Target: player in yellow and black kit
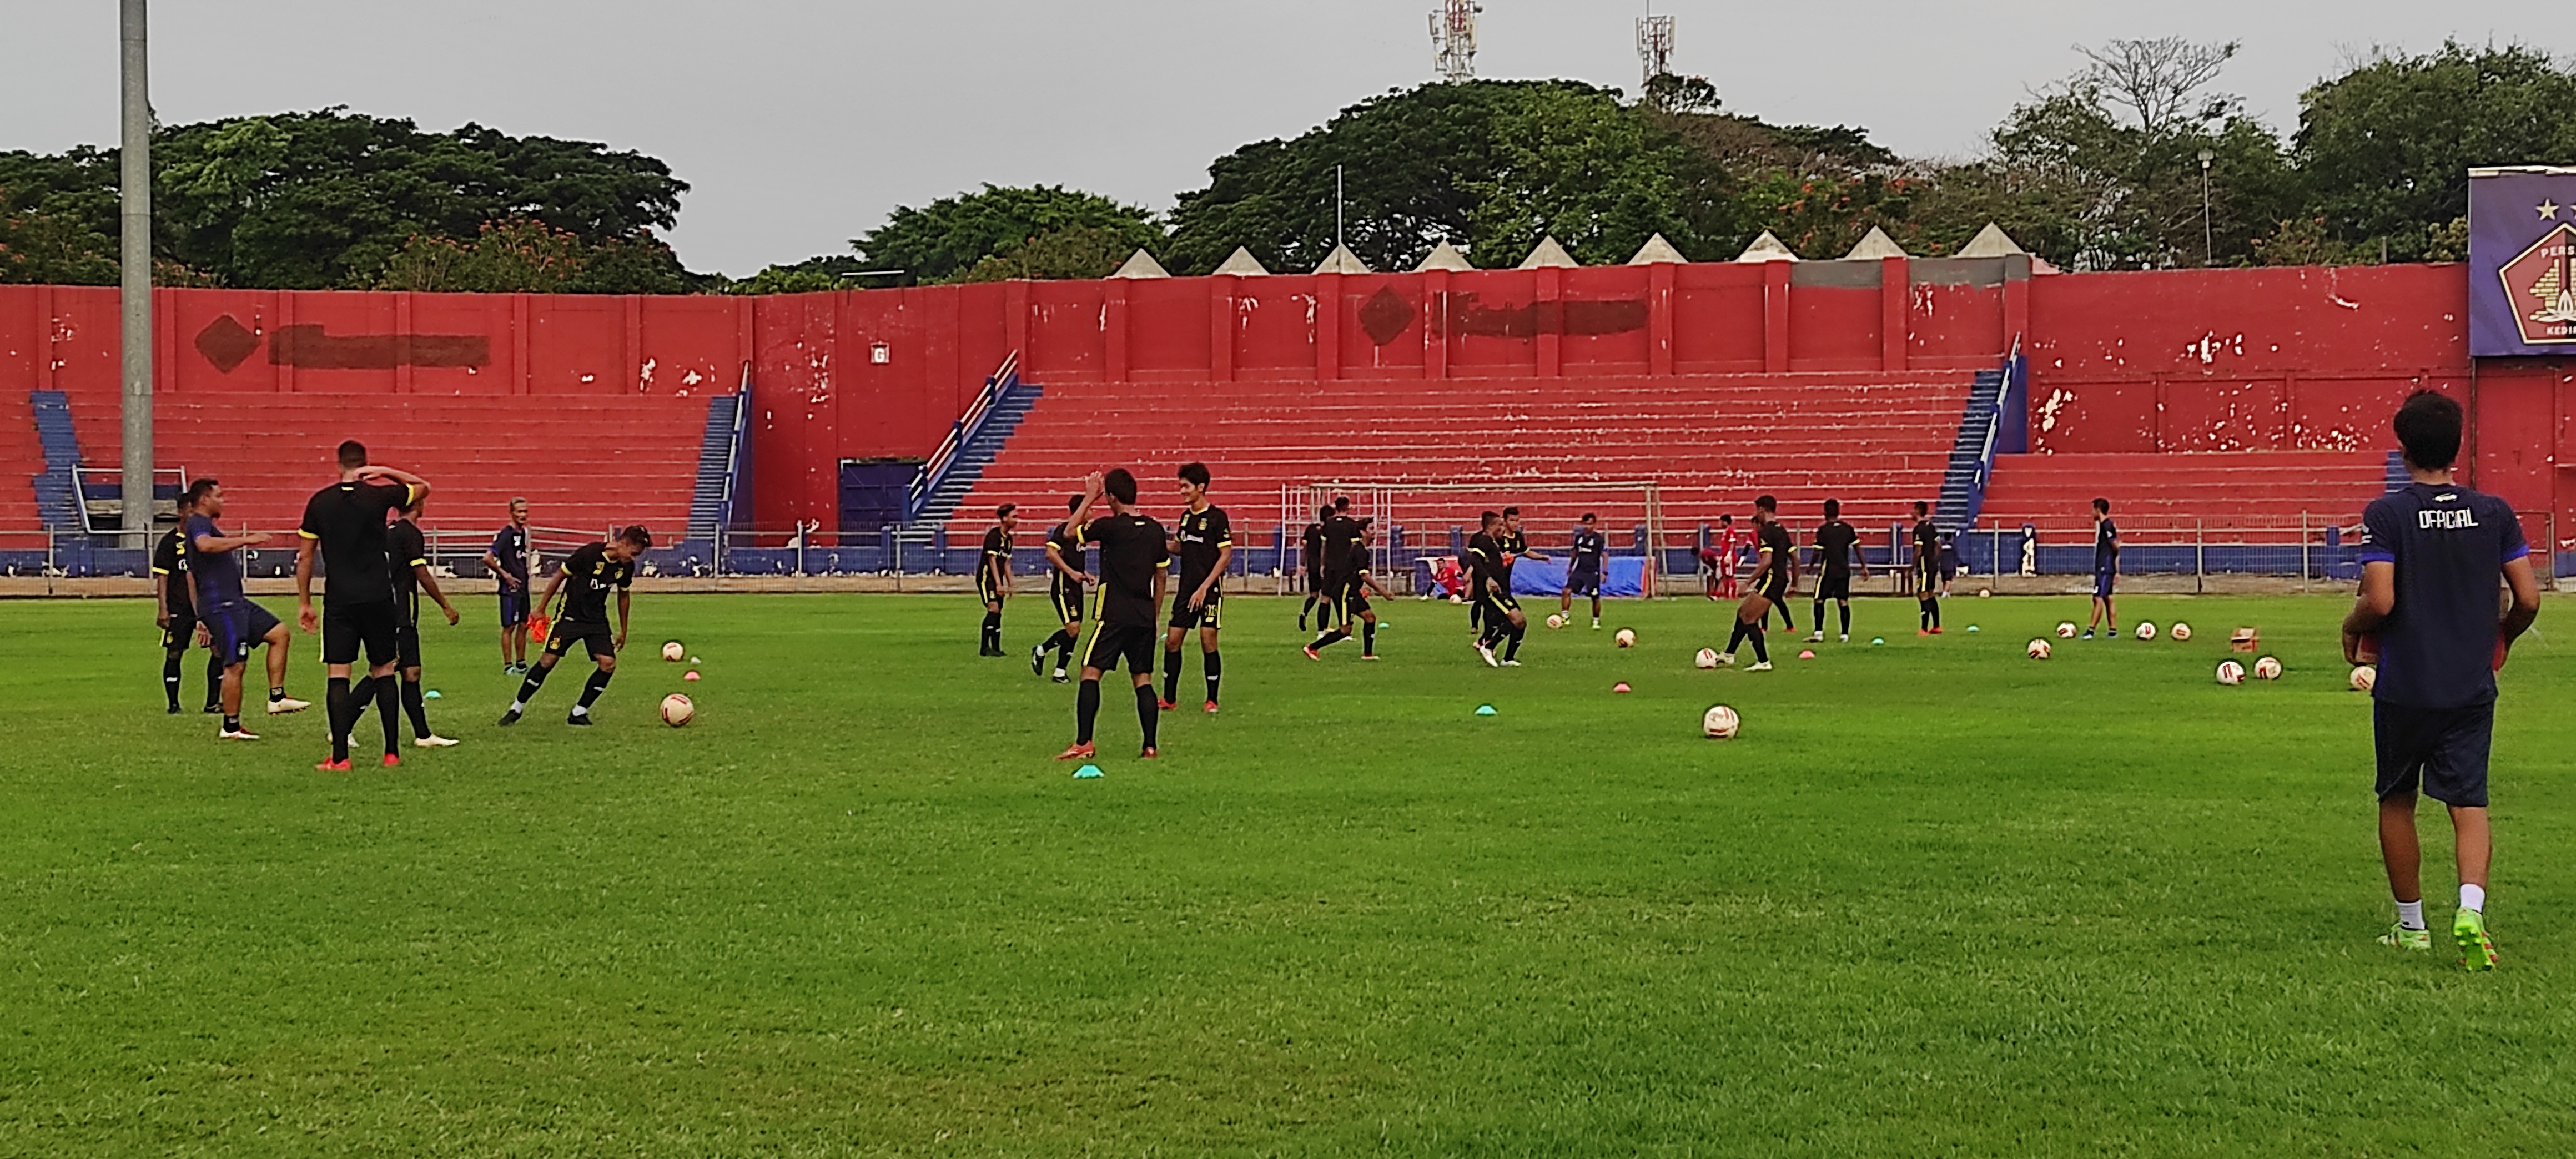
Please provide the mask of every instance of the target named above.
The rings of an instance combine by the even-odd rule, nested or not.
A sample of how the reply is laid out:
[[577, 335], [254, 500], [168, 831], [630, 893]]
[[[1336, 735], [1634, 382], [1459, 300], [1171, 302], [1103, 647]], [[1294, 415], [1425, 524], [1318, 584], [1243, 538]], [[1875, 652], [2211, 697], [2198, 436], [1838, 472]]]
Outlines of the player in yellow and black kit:
[[1918, 636], [1942, 635], [1939, 580], [1940, 534], [1935, 524], [1929, 519], [1927, 504], [1916, 500], [1911, 506], [1916, 521], [1911, 535], [1915, 556], [1913, 568], [1919, 606]]
[[1085, 498], [1078, 495], [1068, 499], [1068, 519], [1052, 528], [1044, 546], [1050, 577], [1049, 596], [1052, 609], [1061, 626], [1059, 631], [1034, 647], [1031, 658], [1033, 675], [1045, 673], [1045, 653], [1053, 649], [1057, 654], [1052, 677], [1057, 684], [1067, 682], [1072, 651], [1080, 639], [1084, 617], [1083, 604], [1086, 588], [1096, 581], [1085, 571], [1086, 555], [1074, 521]]
[[1360, 520], [1359, 539], [1350, 544], [1347, 565], [1340, 569], [1335, 602], [1344, 618], [1341, 628], [1326, 631], [1307, 651], [1310, 658], [1320, 659], [1319, 650], [1350, 637], [1354, 620], [1361, 625], [1363, 645], [1362, 661], [1377, 661], [1373, 642], [1380, 622], [1367, 596], [1373, 590], [1379, 598], [1391, 598], [1374, 579], [1372, 554], [1369, 545], [1372, 532], [1367, 520]]
[[[1519, 508], [1506, 507], [1489, 538], [1489, 556], [1478, 592], [1485, 603], [1483, 615], [1484, 633], [1478, 644], [1479, 653], [1490, 666], [1518, 666], [1517, 652], [1526, 635], [1526, 618], [1512, 591], [1512, 567], [1519, 558], [1546, 558], [1530, 550], [1521, 531]], [[1498, 660], [1492, 650], [1496, 642], [1505, 644], [1505, 654]]]
[[1206, 498], [1211, 475], [1203, 463], [1191, 462], [1178, 469], [1185, 509], [1167, 550], [1181, 561], [1181, 577], [1175, 591], [1164, 644], [1164, 685], [1159, 707], [1167, 711], [1177, 707], [1177, 689], [1184, 657], [1182, 646], [1189, 628], [1198, 628], [1206, 688], [1205, 713], [1219, 711], [1219, 687], [1222, 668], [1219, 641], [1222, 582], [1233, 551], [1227, 514]]
[[[554, 622], [538, 661], [498, 724], [515, 725], [555, 664], [578, 642], [597, 666], [565, 723], [577, 726], [591, 725], [590, 710], [617, 670], [617, 654], [627, 639], [633, 562], [652, 545], [648, 530], [640, 525], [629, 525], [610, 541], [594, 541], [574, 551], [551, 578], [534, 606], [541, 611], [550, 603], [559, 585], [567, 592], [562, 614]], [[612, 589], [617, 595], [617, 624], [612, 632], [607, 620], [607, 596]]]
[[424, 537], [416, 522], [426, 502], [417, 498], [386, 531], [387, 559], [396, 607], [396, 662], [400, 680], [400, 698], [414, 731], [415, 748], [451, 747], [460, 742], [434, 734], [427, 722], [423, 687], [423, 656], [419, 631], [419, 594], [424, 592], [442, 610], [450, 627], [458, 623], [459, 614], [443, 594], [430, 567]]
[[994, 657], [1005, 655], [1001, 642], [1002, 607], [1010, 593], [1012, 540], [1016, 525], [1016, 505], [1005, 503], [996, 508], [997, 524], [985, 533], [978, 559], [976, 574], [977, 594], [984, 608], [979, 656]]
[[1320, 649], [1350, 636], [1353, 619], [1347, 604], [1358, 545], [1365, 531], [1366, 521], [1351, 517], [1346, 503], [1338, 503], [1327, 512], [1321, 523], [1319, 554], [1322, 560], [1322, 578], [1318, 589], [1322, 596], [1318, 624], [1325, 625], [1338, 618], [1339, 626], [1324, 628], [1316, 640], [1303, 649], [1308, 658], [1320, 660]]
[[[1100, 544], [1098, 622], [1084, 656], [1077, 702], [1077, 739], [1057, 760], [1089, 759], [1096, 755], [1093, 736], [1101, 698], [1099, 683], [1103, 672], [1124, 663], [1131, 674], [1142, 735], [1141, 758], [1156, 758], [1159, 705], [1152, 684], [1152, 657], [1155, 622], [1168, 580], [1166, 532], [1158, 522], [1135, 511], [1137, 484], [1130, 471], [1117, 469], [1091, 478], [1076, 521], [1078, 541]], [[1112, 504], [1112, 513], [1093, 519], [1094, 507], [1105, 495]]]
[[[199, 634], [182, 528], [194, 510], [188, 495], [181, 495], [176, 513], [178, 522], [157, 541], [150, 563], [156, 597], [156, 621], [161, 629], [164, 655], [163, 681], [169, 714], [180, 714], [181, 665], [186, 651]], [[222, 657], [208, 642], [206, 714], [221, 713]]]

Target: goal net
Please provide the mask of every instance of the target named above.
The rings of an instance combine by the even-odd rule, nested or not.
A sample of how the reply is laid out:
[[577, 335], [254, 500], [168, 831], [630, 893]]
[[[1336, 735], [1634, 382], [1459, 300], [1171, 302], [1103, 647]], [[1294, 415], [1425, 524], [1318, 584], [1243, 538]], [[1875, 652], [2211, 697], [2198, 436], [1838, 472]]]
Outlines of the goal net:
[[[1440, 563], [1462, 553], [1466, 539], [1477, 533], [1482, 511], [1519, 507], [1523, 533], [1531, 548], [1551, 558], [1515, 568], [1515, 586], [1542, 584], [1553, 594], [1568, 551], [1582, 515], [1591, 513], [1607, 543], [1605, 578], [1624, 590], [1631, 584], [1650, 599], [1672, 542], [1665, 527], [1659, 486], [1654, 481], [1502, 481], [1448, 484], [1327, 480], [1282, 488], [1282, 524], [1294, 534], [1314, 520], [1317, 510], [1346, 495], [1357, 517], [1370, 519], [1377, 533], [1373, 547], [1381, 581], [1395, 591], [1422, 592], [1422, 581], [1438, 573]], [[1302, 545], [1297, 551], [1300, 575], [1304, 562]]]

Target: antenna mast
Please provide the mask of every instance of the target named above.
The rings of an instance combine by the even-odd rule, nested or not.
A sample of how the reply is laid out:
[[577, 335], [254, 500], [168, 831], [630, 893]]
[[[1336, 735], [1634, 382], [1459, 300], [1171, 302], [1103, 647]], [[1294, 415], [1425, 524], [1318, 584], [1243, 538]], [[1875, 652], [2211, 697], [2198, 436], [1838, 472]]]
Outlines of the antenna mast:
[[1650, 83], [1654, 78], [1671, 72], [1671, 61], [1674, 45], [1674, 17], [1670, 15], [1657, 16], [1652, 13], [1650, 1], [1646, 14], [1636, 22], [1636, 49], [1642, 65], [1644, 82]]
[[1471, 81], [1474, 77], [1473, 59], [1477, 50], [1476, 37], [1476, 16], [1483, 9], [1475, 0], [1442, 0], [1442, 6], [1429, 15], [1430, 34], [1435, 52], [1435, 65], [1442, 81]]

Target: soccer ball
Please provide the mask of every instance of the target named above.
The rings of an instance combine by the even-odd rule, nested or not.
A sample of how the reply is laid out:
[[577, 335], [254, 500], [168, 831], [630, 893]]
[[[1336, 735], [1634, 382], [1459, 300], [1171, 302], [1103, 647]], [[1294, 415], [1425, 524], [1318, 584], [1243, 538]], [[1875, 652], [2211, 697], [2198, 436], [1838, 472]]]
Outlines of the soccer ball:
[[1707, 710], [1703, 719], [1704, 734], [1711, 739], [1730, 739], [1736, 737], [1740, 730], [1740, 720], [1735, 710], [1723, 705], [1716, 705]]
[[2219, 664], [2216, 671], [2216, 679], [2219, 684], [2231, 686], [2240, 685], [2247, 674], [2242, 665], [2233, 660], [2226, 660]]
[[1712, 648], [1703, 648], [1696, 653], [1695, 660], [1695, 667], [1702, 669], [1715, 669], [1719, 663], [1719, 654]]
[[694, 705], [690, 698], [682, 694], [675, 693], [667, 696], [662, 700], [660, 707], [661, 717], [666, 724], [675, 728], [689, 724], [694, 714]]
[[2169, 637], [2176, 642], [2188, 641], [2191, 637], [2192, 631], [2188, 623], [2176, 622], [2168, 630]]
[[2057, 637], [2067, 639], [2074, 638], [2078, 630], [2076, 625], [2070, 621], [2061, 621], [2054, 630]]
[[2151, 640], [2155, 638], [2157, 633], [2156, 625], [2151, 622], [2143, 621], [2136, 626], [2135, 633], [2139, 640]]
[[667, 662], [677, 663], [686, 658], [686, 651], [683, 645], [677, 641], [668, 641], [661, 647], [661, 657]]
[[1632, 629], [1623, 628], [1618, 630], [1615, 636], [1615, 644], [1621, 648], [1633, 648], [1636, 643], [1636, 636]]
[[2033, 638], [2028, 644], [2026, 650], [2028, 657], [2035, 660], [2045, 660], [2050, 658], [2052, 651], [2051, 645], [2044, 639]]
[[2374, 688], [2376, 677], [2376, 665], [2365, 664], [2353, 667], [2349, 679], [2350, 685], [2355, 691], [2368, 692]]
[[1561, 614], [1551, 614], [1546, 617], [1546, 626], [1551, 629], [1562, 629], [1567, 622]]
[[2283, 667], [2275, 657], [2266, 656], [2257, 660], [2252, 669], [2252, 674], [2255, 678], [2263, 680], [2276, 680], [2283, 674]]
[[1978, 593], [1979, 598], [1990, 598], [1992, 594], [1991, 589], [1981, 588]]

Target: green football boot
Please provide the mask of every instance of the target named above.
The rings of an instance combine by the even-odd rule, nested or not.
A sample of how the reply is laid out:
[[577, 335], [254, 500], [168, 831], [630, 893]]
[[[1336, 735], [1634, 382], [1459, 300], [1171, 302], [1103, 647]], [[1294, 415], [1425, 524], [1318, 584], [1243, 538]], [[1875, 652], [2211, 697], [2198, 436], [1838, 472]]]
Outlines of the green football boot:
[[2452, 932], [2460, 951], [2464, 967], [2472, 972], [2494, 969], [2499, 957], [2486, 929], [2480, 911], [2463, 909], [2457, 912]]
[[2429, 952], [2432, 945], [2429, 928], [2408, 928], [2399, 923], [2393, 923], [2389, 930], [2377, 939], [2380, 944], [2404, 950]]

